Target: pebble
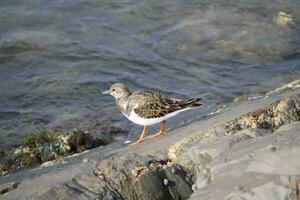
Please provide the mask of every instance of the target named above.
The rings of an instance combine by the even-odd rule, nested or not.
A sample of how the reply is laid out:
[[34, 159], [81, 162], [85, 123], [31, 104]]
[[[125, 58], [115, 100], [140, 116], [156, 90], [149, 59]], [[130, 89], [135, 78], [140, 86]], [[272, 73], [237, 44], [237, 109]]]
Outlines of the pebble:
[[86, 159], [85, 157], [82, 161], [83, 163], [87, 163], [88, 161], [87, 157]]
[[256, 154], [252, 152], [247, 154], [249, 155], [248, 156], [251, 158]]
[[169, 182], [169, 180], [168, 179], [164, 179], [163, 181], [165, 186], [167, 186]]
[[193, 184], [192, 186], [192, 190], [195, 191], [197, 190], [197, 188], [196, 184]]
[[101, 174], [101, 172], [97, 169], [96, 168], [93, 172], [95, 176], [96, 175], [97, 176]]
[[238, 186], [238, 190], [243, 191], [245, 191], [245, 188], [242, 186]]
[[100, 175], [99, 176], [98, 175], [99, 179], [104, 180], [104, 176]]
[[93, 171], [94, 175], [96, 175], [100, 180], [104, 180], [105, 179], [101, 172], [101, 170], [100, 172], [97, 168], [95, 171], [94, 169], [94, 173]]
[[138, 173], [136, 169], [132, 169], [131, 173], [133, 177], [137, 177], [138, 175]]
[[177, 168], [173, 167], [172, 166], [171, 171], [174, 175], [176, 173], [176, 169]]
[[128, 140], [123, 143], [126, 144], [133, 142], [129, 140]]
[[273, 146], [269, 149], [273, 152], [274, 152], [278, 149], [274, 146]]

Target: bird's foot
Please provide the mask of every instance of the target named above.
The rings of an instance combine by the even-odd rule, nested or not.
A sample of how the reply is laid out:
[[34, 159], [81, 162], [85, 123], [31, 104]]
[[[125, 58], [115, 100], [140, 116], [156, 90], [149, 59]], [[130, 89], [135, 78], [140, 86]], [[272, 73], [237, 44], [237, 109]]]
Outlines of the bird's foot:
[[156, 133], [155, 133], [150, 136], [149, 135], [149, 139], [151, 139], [159, 136], [164, 134], [165, 131], [160, 131]]
[[143, 142], [144, 140], [144, 138], [141, 138], [136, 141], [128, 145], [131, 146], [132, 146]]

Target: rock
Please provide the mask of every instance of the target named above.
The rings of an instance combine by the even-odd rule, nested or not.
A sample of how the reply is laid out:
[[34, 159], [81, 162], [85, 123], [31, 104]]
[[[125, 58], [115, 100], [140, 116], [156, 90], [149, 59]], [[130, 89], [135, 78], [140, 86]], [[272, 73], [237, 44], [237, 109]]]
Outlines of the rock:
[[164, 179], [163, 182], [165, 186], [168, 186], [169, 182], [169, 180], [168, 179]]
[[[100, 162], [97, 168], [103, 172], [106, 176], [109, 181], [113, 183], [112, 187], [121, 194], [122, 198], [127, 199], [171, 199], [178, 197], [182, 199], [186, 199], [191, 193], [191, 189], [189, 185], [185, 180], [185, 172], [174, 174], [171, 171], [171, 167], [164, 168], [163, 166], [168, 162], [157, 158], [134, 154], [132, 155], [122, 156], [118, 155], [111, 157]], [[165, 188], [164, 184], [167, 181], [160, 181], [165, 179], [168, 180], [168, 185], [171, 180], [175, 184], [170, 188]]]
[[268, 151], [266, 150], [259, 153], [261, 154], [256, 154], [253, 158], [246, 170], [246, 172], [252, 172], [269, 174], [284, 175], [300, 175], [300, 159], [297, 159], [298, 155], [300, 155], [300, 148], [298, 147], [284, 147], [277, 151]]
[[176, 172], [176, 168], [174, 167], [172, 167], [171, 171], [174, 175]]
[[279, 25], [285, 27], [290, 26], [288, 25], [293, 25], [295, 24], [293, 19], [292, 15], [282, 11], [280, 11], [280, 13], [279, 11], [275, 17], [274, 16], [274, 21]]
[[[219, 199], [269, 199], [299, 199], [299, 176], [300, 166], [299, 147], [300, 139], [299, 135], [300, 129], [300, 88], [287, 93], [247, 102], [233, 106], [211, 118], [193, 123], [175, 130], [158, 139], [147, 140], [142, 144], [128, 147], [121, 143], [115, 143], [102, 148], [97, 148], [74, 157], [68, 157], [66, 163], [57, 163], [41, 169], [28, 170], [0, 178], [0, 187], [5, 189], [10, 182], [19, 182], [17, 188], [10, 190], [0, 197], [2, 199], [125, 199], [196, 199], [214, 200]], [[69, 135], [63, 140], [68, 147], [69, 138], [74, 146], [64, 149], [61, 144], [56, 152], [82, 151], [82, 147], [91, 146], [91, 143], [80, 142], [79, 138], [86, 138], [80, 134], [73, 138]], [[31, 154], [30, 148], [16, 150], [16, 156], [20, 153]], [[82, 163], [85, 158], [89, 161]]]
[[24, 137], [23, 142], [23, 146], [34, 147], [43, 146], [45, 144], [50, 143], [56, 140], [57, 136], [53, 134], [42, 132], [36, 132], [34, 133]]
[[194, 183], [192, 186], [192, 190], [195, 191], [198, 189], [196, 185]]
[[9, 182], [9, 183], [1, 185], [0, 188], [0, 195], [2, 195], [8, 192], [17, 188], [19, 184], [19, 182]]
[[41, 160], [41, 163], [48, 162], [46, 161], [51, 161], [57, 159], [59, 156], [56, 151], [55, 151], [49, 146], [45, 146], [42, 148], [41, 149], [39, 153], [40, 154], [39, 156]]
[[89, 176], [84, 175], [77, 177], [72, 180], [74, 182], [80, 186], [81, 190], [87, 190], [91, 193], [89, 193], [89, 198], [106, 199], [121, 199], [117, 192], [111, 189], [105, 181], [100, 180], [93, 176]]
[[15, 172], [22, 169], [35, 167], [41, 165], [46, 162], [59, 159], [67, 155], [70, 155], [75, 153], [79, 153], [86, 150], [105, 145], [107, 144], [107, 142], [97, 138], [92, 137], [89, 133], [85, 133], [82, 131], [76, 130], [68, 132], [66, 135], [58, 135], [47, 133], [37, 132], [25, 137], [22, 145], [14, 150], [1, 154], [3, 155], [0, 161], [0, 174], [5, 175], [8, 173]]
[[238, 199], [243, 200], [255, 200], [259, 199], [270, 200], [279, 200], [290, 199], [291, 193], [292, 191], [289, 189], [282, 186], [275, 185], [273, 182], [268, 182], [270, 183], [267, 183], [258, 187], [256, 187], [252, 189], [248, 192], [240, 193], [232, 193], [226, 196], [225, 199], [228, 200]]
[[85, 134], [84, 132], [80, 131], [73, 131], [67, 134], [69, 135], [69, 136], [67, 140], [68, 146], [71, 147], [67, 149], [69, 149], [69, 152], [76, 153], [81, 152], [85, 150], [94, 148], [100, 146], [106, 145], [107, 143], [107, 142], [97, 139], [93, 138], [90, 134]]
[[119, 141], [128, 138], [128, 131], [121, 128], [115, 126], [110, 123], [108, 123], [108, 124], [102, 127], [101, 130], [101, 134], [98, 135], [101, 135], [101, 139], [105, 141], [111, 141], [109, 142], [115, 141]]
[[298, 104], [295, 99], [287, 98], [282, 100], [278, 101], [274, 104], [272, 104], [264, 109], [256, 110], [255, 112], [251, 112], [225, 124], [224, 126], [227, 131], [227, 136], [228, 133], [233, 134], [242, 130], [249, 129], [249, 128], [256, 129], [261, 129], [273, 131], [285, 124], [288, 124], [292, 122], [300, 120], [299, 109]]
[[[125, 199], [177, 199], [175, 198], [184, 199], [189, 197], [192, 191], [189, 183], [185, 179], [186, 172], [182, 171], [181, 173], [174, 174], [170, 171], [172, 167], [167, 166], [166, 168], [162, 167], [167, 164], [167, 161], [162, 160], [159, 158], [134, 154], [127, 155], [116, 155], [101, 161], [97, 167], [98, 170], [102, 172], [108, 179], [107, 181], [110, 182], [112, 187]], [[165, 187], [166, 181], [168, 181], [167, 185], [174, 183], [169, 187]]]
[[40, 195], [35, 195], [29, 196], [29, 199], [44, 199], [48, 200], [55, 199], [72, 200], [77, 199], [90, 199], [84, 194], [79, 192], [75, 192], [70, 188], [66, 186], [64, 187], [56, 187], [50, 188], [44, 192]]

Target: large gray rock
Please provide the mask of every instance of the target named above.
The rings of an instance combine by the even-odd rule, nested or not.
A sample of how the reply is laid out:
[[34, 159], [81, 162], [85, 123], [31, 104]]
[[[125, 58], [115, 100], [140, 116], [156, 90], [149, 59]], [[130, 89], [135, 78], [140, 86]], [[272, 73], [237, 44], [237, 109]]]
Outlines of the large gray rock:
[[239, 105], [234, 105], [226, 111], [208, 119], [196, 122], [168, 133], [159, 139], [147, 140], [142, 144], [131, 147], [121, 143], [115, 143], [103, 148], [99, 148], [70, 157], [65, 158], [59, 162], [49, 166], [23, 171], [0, 178], [0, 199], [189, 199], [255, 199], [299, 199], [300, 181], [299, 174], [300, 164], [299, 149], [300, 139], [299, 135], [300, 131], [300, 89], [283, 94], [279, 94], [268, 98], [249, 101]]
[[166, 160], [161, 159], [155, 156], [132, 154], [118, 154], [101, 161], [97, 167], [99, 174], [105, 176], [110, 185], [117, 190], [124, 199], [186, 199], [191, 195], [192, 191], [190, 183], [186, 179], [187, 174], [180, 166], [171, 164]]

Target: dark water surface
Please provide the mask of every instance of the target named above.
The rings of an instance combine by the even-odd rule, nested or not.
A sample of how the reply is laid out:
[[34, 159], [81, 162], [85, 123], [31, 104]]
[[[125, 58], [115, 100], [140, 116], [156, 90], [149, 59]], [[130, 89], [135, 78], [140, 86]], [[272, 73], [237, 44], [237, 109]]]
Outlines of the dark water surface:
[[279, 87], [300, 77], [300, 0], [276, 1], [272, 0], [258, 1], [233, 0], [229, 1], [217, 0], [211, 1], [169, 0], [165, 1], [133, 0], [118, 1], [112, 0], [101, 1], [93, 0], [50, 0], [8, 1], [0, 0], [0, 149], [9, 148], [19, 143], [22, 136], [36, 130], [64, 131], [75, 128], [88, 129], [94, 126], [100, 130], [103, 122], [109, 121], [128, 130], [132, 134], [137, 134], [140, 127], [132, 124], [119, 113], [112, 98], [102, 95], [101, 91], [106, 90], [113, 82], [123, 82], [128, 84], [131, 89], [152, 89], [177, 98], [185, 98], [195, 96], [202, 96], [204, 105], [201, 109], [185, 113], [171, 120], [168, 127], [177, 127], [192, 120], [199, 119], [226, 103], [232, 102], [236, 97], [256, 96]]

